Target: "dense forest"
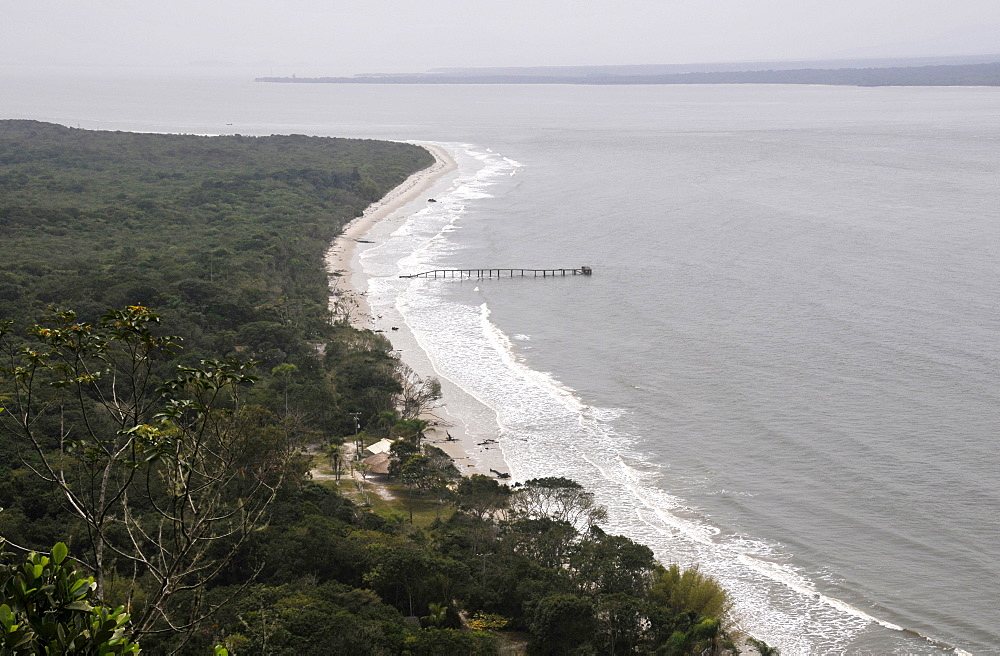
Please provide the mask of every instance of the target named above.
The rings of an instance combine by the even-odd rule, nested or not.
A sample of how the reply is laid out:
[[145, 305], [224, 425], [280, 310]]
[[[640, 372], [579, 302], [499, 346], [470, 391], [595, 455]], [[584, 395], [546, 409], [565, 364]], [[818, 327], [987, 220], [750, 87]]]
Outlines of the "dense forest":
[[[605, 512], [579, 483], [561, 478], [536, 479], [511, 488], [483, 475], [462, 478], [443, 452], [422, 442], [421, 409], [434, 390], [395, 358], [388, 340], [356, 329], [330, 315], [323, 253], [342, 226], [412, 173], [434, 161], [426, 149], [406, 144], [300, 136], [208, 137], [85, 131], [31, 121], [0, 121], [0, 508], [0, 653], [383, 654], [689, 654], [737, 650], [727, 594], [699, 571], [657, 564], [648, 548], [599, 528]], [[380, 499], [349, 473], [349, 442], [392, 438], [390, 476], [395, 499]], [[336, 475], [314, 479], [318, 466]]]

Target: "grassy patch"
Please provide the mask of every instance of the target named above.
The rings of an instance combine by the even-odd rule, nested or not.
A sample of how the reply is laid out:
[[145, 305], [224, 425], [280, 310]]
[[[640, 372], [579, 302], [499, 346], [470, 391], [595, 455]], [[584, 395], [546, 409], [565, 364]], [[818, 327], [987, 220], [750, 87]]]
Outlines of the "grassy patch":
[[[386, 505], [382, 507], [393, 513], [403, 513], [409, 521], [412, 506], [413, 525], [422, 528], [429, 526], [437, 519], [446, 520], [454, 513], [454, 507], [446, 503], [442, 503], [431, 497], [415, 495], [411, 498], [408, 490], [403, 486], [389, 485], [388, 488], [395, 497], [390, 501], [379, 499]], [[375, 511], [383, 514], [380, 510]]]
[[446, 503], [441, 503], [432, 497], [415, 495], [411, 498], [406, 486], [368, 482], [364, 484], [364, 498], [353, 482], [343, 479], [338, 489], [357, 503], [367, 503], [373, 513], [386, 517], [402, 517], [409, 524], [412, 510], [412, 522], [414, 526], [421, 528], [429, 527], [437, 519], [445, 520], [455, 512], [454, 507]]
[[[411, 496], [409, 489], [403, 485], [374, 482], [370, 479], [364, 482], [360, 490], [349, 472], [343, 472], [340, 481], [330, 478], [315, 479], [317, 483], [336, 490], [360, 505], [369, 507], [374, 512], [385, 517], [402, 516], [409, 523], [412, 504], [413, 525], [421, 528], [429, 526], [438, 518], [445, 520], [454, 513], [454, 509], [450, 504], [438, 502], [433, 496], [416, 493]], [[334, 472], [327, 457], [318, 453], [312, 457], [312, 468], [318, 475], [333, 476]]]

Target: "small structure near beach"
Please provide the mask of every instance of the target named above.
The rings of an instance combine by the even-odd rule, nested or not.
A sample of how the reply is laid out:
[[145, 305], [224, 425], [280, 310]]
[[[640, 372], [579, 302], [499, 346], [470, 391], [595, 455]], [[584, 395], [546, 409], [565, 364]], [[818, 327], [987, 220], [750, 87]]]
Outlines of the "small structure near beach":
[[371, 455], [377, 455], [385, 453], [388, 453], [394, 441], [384, 438], [365, 448], [365, 452]]
[[388, 475], [390, 465], [392, 458], [388, 452], [383, 452], [364, 458], [361, 462], [369, 466], [368, 472], [372, 474]]

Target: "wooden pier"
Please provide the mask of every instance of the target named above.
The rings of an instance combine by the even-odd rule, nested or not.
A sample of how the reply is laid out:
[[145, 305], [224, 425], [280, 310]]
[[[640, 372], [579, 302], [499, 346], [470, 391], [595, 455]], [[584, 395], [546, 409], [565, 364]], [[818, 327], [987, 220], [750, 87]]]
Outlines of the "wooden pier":
[[442, 269], [429, 271], [408, 275], [400, 275], [400, 278], [478, 278], [529, 277], [552, 277], [574, 275], [592, 275], [592, 269], [588, 265], [577, 268], [549, 269], [504, 268], [448, 269]]

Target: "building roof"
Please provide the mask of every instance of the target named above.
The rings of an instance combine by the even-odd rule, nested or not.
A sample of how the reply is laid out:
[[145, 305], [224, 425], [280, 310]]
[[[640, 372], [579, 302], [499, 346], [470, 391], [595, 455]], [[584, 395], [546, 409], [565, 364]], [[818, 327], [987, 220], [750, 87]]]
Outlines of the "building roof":
[[363, 459], [362, 462], [370, 466], [369, 472], [377, 474], [388, 474], [391, 457], [387, 452], [382, 452]]
[[394, 441], [384, 438], [367, 447], [365, 451], [373, 455], [383, 453], [387, 453]]

